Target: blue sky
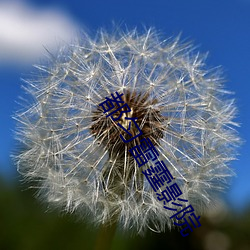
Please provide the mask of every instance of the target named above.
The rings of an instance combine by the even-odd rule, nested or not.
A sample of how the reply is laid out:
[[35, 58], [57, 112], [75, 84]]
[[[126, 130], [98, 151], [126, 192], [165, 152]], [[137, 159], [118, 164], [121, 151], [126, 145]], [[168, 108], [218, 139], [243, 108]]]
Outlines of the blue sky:
[[232, 179], [232, 185], [225, 196], [234, 208], [239, 209], [250, 202], [250, 170], [249, 166], [250, 138], [249, 126], [250, 122], [249, 110], [250, 90], [250, 0], [129, 0], [123, 1], [115, 0], [67, 1], [31, 0], [29, 1], [8, 1], [9, 4], [4, 4], [4, 0], [0, 2], [0, 82], [1, 86], [0, 99], [1, 128], [0, 133], [1, 142], [0, 147], [0, 175], [9, 180], [16, 180], [16, 174], [15, 168], [11, 166], [10, 153], [15, 149], [15, 143], [13, 137], [13, 131], [15, 127], [15, 122], [11, 117], [18, 106], [16, 102], [22, 93], [21, 84], [21, 78], [29, 75], [29, 72], [34, 71], [31, 65], [39, 60], [45, 53], [43, 45], [47, 46], [53, 50], [57, 42], [54, 36], [58, 36], [65, 40], [70, 40], [78, 26], [87, 30], [94, 35], [96, 30], [101, 27], [111, 27], [112, 21], [132, 28], [136, 26], [140, 28], [153, 26], [167, 37], [181, 33], [181, 38], [193, 41], [201, 52], [209, 52], [207, 63], [209, 67], [222, 65], [226, 81], [225, 88], [234, 92], [239, 112], [237, 120], [241, 125], [239, 132], [244, 141], [239, 151], [238, 160], [231, 164], [238, 176]]

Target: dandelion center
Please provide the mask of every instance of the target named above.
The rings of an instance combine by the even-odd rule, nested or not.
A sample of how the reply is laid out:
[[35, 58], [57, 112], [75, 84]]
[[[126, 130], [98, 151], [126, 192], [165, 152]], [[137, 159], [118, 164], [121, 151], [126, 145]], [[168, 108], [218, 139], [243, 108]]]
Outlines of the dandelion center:
[[[156, 108], [158, 101], [156, 98], [150, 98], [148, 93], [143, 94], [129, 91], [126, 91], [122, 97], [121, 97], [125, 104], [126, 102], [132, 111], [128, 112], [124, 112], [127, 111], [127, 107], [122, 108], [121, 111], [124, 111], [118, 121], [113, 121], [110, 116], [106, 118], [107, 114], [103, 114], [103, 110], [101, 110], [99, 106], [93, 113], [93, 119], [92, 117], [93, 124], [91, 127], [91, 132], [95, 137], [97, 141], [108, 149], [110, 158], [120, 158], [120, 159], [125, 157], [125, 151], [129, 154], [128, 150], [136, 145], [138, 145], [140, 140], [145, 137], [149, 138], [155, 146], [157, 145], [163, 136], [164, 127], [163, 122], [166, 118], [163, 117], [160, 112], [160, 108]], [[135, 125], [126, 118], [137, 118], [137, 122], [143, 134], [139, 136], [134, 140], [125, 144], [120, 137], [121, 134], [125, 139], [129, 139], [130, 135], [118, 126], [118, 122], [127, 130], [134, 136], [138, 134], [138, 130]], [[120, 111], [113, 113], [113, 118], [118, 118]], [[112, 108], [112, 112], [115, 111], [118, 107], [116, 104], [113, 110]]]

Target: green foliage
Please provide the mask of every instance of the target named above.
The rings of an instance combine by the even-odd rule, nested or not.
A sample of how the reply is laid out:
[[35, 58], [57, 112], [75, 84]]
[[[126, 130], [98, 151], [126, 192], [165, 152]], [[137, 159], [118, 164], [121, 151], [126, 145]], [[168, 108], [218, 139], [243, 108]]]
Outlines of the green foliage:
[[[94, 249], [95, 242], [97, 233], [97, 229], [78, 221], [75, 216], [69, 215], [60, 216], [57, 211], [53, 212], [49, 211], [43, 212], [47, 210], [33, 197], [35, 192], [26, 188], [25, 185], [9, 185], [0, 181], [0, 250], [54, 250], [59, 249], [63, 250], [82, 249], [90, 250]], [[143, 237], [139, 236], [132, 236], [128, 233], [124, 234], [118, 230], [113, 241], [112, 250], [136, 250], [140, 249], [147, 250], [158, 248], [175, 250], [179, 249], [206, 250], [213, 250], [217, 249], [222, 250], [245, 250], [250, 249], [250, 209], [246, 209], [244, 213], [236, 215], [230, 213], [224, 220], [215, 223], [203, 216], [201, 222], [202, 226], [198, 229], [196, 229], [187, 237], [183, 238], [177, 230], [160, 234], [149, 232]], [[212, 236], [215, 235], [216, 242], [211, 242]], [[218, 247], [213, 249], [210, 248], [216, 246]], [[18, 189], [21, 186], [22, 190]]]

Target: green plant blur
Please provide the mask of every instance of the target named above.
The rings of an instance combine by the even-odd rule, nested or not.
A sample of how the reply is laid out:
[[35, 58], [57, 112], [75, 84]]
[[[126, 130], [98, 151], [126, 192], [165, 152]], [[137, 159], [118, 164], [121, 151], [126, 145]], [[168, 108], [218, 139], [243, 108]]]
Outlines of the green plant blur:
[[[84, 223], [72, 215], [61, 215], [56, 211], [46, 211], [46, 207], [34, 198], [34, 190], [30, 190], [23, 184], [18, 181], [11, 184], [0, 180], [0, 250], [55, 250], [59, 249], [63, 250], [82, 249], [90, 250], [94, 248], [96, 236], [98, 229]], [[131, 236], [117, 231], [112, 246], [111, 250], [141, 249], [145, 250], [152, 249], [189, 249], [196, 250], [201, 249], [210, 250], [245, 250], [250, 249], [250, 207], [240, 214], [230, 212], [216, 219], [207, 218], [202, 216], [201, 222], [202, 226], [196, 229], [187, 237], [183, 238], [177, 230], [160, 234], [149, 232], [143, 237], [139, 236]]]

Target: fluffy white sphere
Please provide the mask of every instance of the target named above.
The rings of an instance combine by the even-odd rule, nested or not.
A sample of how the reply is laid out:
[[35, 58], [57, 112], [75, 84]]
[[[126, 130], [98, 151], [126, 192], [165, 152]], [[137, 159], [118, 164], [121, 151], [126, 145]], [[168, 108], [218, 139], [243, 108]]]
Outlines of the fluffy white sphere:
[[167, 224], [171, 228], [171, 211], [164, 209], [142, 172], [150, 166], [150, 162], [139, 168], [128, 150], [133, 146], [138, 145], [138, 140], [125, 144], [119, 136], [123, 132], [112, 119], [101, 112], [98, 105], [113, 93], [124, 93], [123, 98], [132, 110], [131, 116], [136, 118], [144, 137], [150, 139], [160, 154], [159, 159], [164, 161], [183, 193], [182, 197], [191, 203], [198, 215], [216, 199], [215, 192], [224, 189], [227, 178], [234, 174], [227, 164], [234, 158], [236, 145], [240, 141], [234, 129], [235, 124], [233, 120], [236, 112], [234, 102], [222, 87], [222, 81], [218, 70], [207, 70], [204, 64], [204, 57], [195, 51], [191, 44], [182, 44], [178, 38], [163, 40], [152, 28], [143, 34], [133, 31], [110, 34], [105, 31], [100, 31], [94, 40], [84, 33], [79, 42], [61, 50], [57, 57], [53, 57], [47, 66], [38, 66], [40, 75], [31, 80], [27, 80], [26, 89], [33, 99], [23, 110], [17, 113], [16, 118], [19, 122], [18, 137], [24, 149], [16, 158], [18, 169], [27, 179], [36, 180], [36, 187], [41, 198], [65, 211], [74, 212], [87, 216], [97, 223], [103, 223], [117, 220], [123, 229], [135, 228], [139, 233], [148, 227], [162, 232]]

